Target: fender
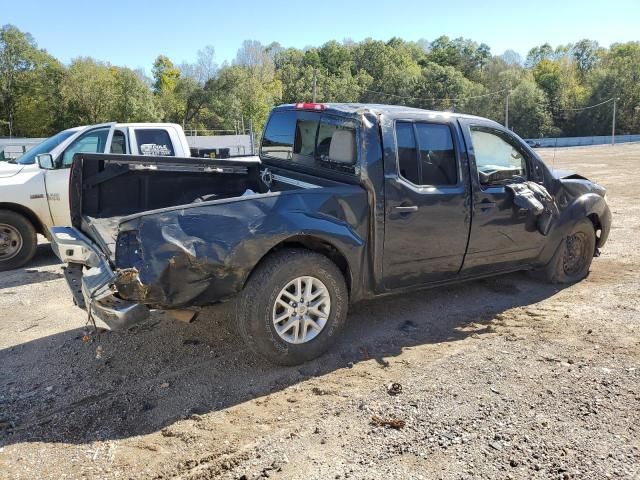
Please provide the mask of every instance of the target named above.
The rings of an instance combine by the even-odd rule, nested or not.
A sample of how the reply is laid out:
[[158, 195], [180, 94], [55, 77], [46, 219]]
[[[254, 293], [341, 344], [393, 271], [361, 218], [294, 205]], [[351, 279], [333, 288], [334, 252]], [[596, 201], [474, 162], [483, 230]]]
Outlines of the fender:
[[587, 218], [593, 221], [595, 216], [599, 224], [593, 228], [599, 228], [600, 232], [596, 240], [596, 245], [598, 248], [604, 245], [609, 235], [611, 224], [611, 213], [604, 198], [600, 194], [594, 193], [585, 193], [572, 200], [568, 203], [563, 205], [562, 193], [560, 196], [560, 216], [554, 223], [544, 248], [539, 257], [540, 263], [544, 264], [548, 263], [558, 247], [561, 241], [573, 225], [580, 220]]

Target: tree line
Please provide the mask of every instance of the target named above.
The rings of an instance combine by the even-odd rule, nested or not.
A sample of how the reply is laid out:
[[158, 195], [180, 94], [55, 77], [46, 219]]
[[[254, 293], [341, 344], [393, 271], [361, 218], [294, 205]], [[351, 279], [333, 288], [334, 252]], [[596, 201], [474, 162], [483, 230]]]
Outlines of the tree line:
[[87, 57], [76, 58], [67, 66], [38, 46], [32, 36], [11, 25], [0, 28], [0, 135], [36, 137], [47, 136], [67, 127], [110, 121], [126, 122], [159, 121], [174, 122], [191, 129], [235, 129], [239, 120], [252, 123], [257, 132], [263, 127], [270, 109], [276, 104], [316, 100], [320, 102], [375, 102], [476, 114], [505, 123], [507, 101], [509, 106], [508, 126], [523, 137], [602, 135], [610, 133], [613, 110], [610, 99], [617, 98], [617, 132], [622, 133], [640, 133], [640, 42], [617, 43], [606, 48], [589, 39], [555, 47], [546, 44], [532, 48], [524, 60], [513, 50], [495, 56], [486, 44], [467, 39], [442, 36], [432, 41], [406, 41], [401, 39], [328, 42], [321, 46], [302, 49], [286, 48], [275, 42], [268, 45], [248, 40], [243, 43], [233, 62], [216, 65], [214, 47], [208, 46], [198, 51], [196, 62], [177, 64], [162, 54], [155, 59], [150, 77], [143, 71], [113, 65]]

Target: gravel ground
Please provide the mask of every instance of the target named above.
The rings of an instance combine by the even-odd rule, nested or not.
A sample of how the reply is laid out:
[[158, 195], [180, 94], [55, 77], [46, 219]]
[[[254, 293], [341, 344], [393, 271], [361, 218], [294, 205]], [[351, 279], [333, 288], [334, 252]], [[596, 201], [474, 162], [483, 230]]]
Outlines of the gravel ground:
[[564, 288], [541, 283], [522, 273], [373, 301], [353, 308], [344, 337], [328, 355], [299, 367], [274, 367], [252, 356], [234, 335], [232, 303], [204, 310], [193, 324], [182, 324], [156, 315], [152, 322], [126, 334], [106, 334], [83, 343], [85, 315], [72, 305], [60, 268], [45, 241], [35, 261], [29, 268], [0, 274], [0, 478], [147, 478], [222, 479], [285, 478], [315, 479], [640, 478], [640, 234], [640, 145], [542, 151], [550, 165], [578, 171], [606, 186], [615, 221], [610, 240], [585, 282]]

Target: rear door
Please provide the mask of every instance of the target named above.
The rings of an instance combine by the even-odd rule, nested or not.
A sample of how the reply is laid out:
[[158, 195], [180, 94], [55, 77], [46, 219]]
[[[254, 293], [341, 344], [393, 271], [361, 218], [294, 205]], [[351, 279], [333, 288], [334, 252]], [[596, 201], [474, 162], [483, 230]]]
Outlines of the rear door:
[[385, 223], [383, 264], [384, 288], [391, 290], [451, 279], [457, 275], [462, 265], [467, 244], [470, 224], [470, 205], [468, 199], [468, 169], [466, 159], [462, 154], [462, 140], [456, 123], [442, 117], [441, 121], [397, 120], [393, 127], [385, 129], [383, 141], [387, 147], [385, 157]]
[[537, 173], [527, 150], [517, 138], [507, 130], [479, 119], [465, 119], [461, 121], [463, 134], [468, 148], [473, 194], [473, 217], [468, 249], [462, 273], [471, 275], [517, 268], [527, 263], [537, 256], [543, 244], [544, 236], [537, 231], [535, 218], [529, 212], [514, 205], [512, 194], [506, 190], [504, 184], [514, 181], [530, 180], [541, 181]]

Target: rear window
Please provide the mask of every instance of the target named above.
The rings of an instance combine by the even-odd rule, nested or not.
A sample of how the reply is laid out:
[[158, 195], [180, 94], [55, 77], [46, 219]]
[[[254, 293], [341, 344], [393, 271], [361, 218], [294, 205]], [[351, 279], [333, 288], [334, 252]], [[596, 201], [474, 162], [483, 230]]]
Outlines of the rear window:
[[162, 129], [136, 129], [135, 134], [140, 154], [150, 156], [174, 156], [175, 154], [173, 146], [167, 131]]
[[288, 161], [292, 163], [309, 167], [331, 168], [337, 170], [349, 172], [354, 172], [357, 161], [357, 149], [356, 138], [357, 126], [355, 121], [338, 117], [311, 112], [281, 111], [272, 114], [265, 129], [260, 153], [263, 158]]

